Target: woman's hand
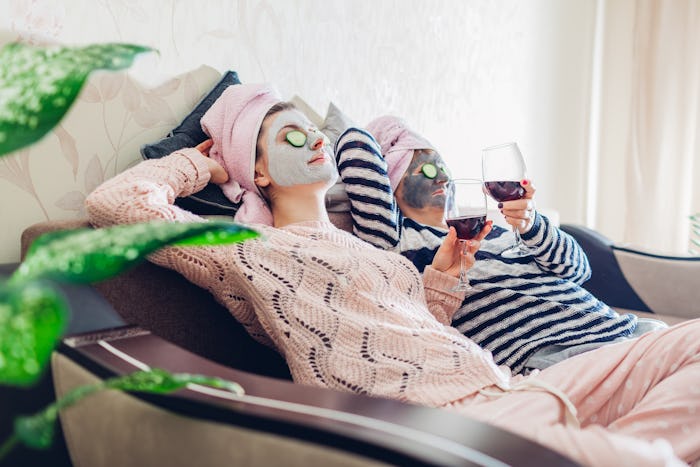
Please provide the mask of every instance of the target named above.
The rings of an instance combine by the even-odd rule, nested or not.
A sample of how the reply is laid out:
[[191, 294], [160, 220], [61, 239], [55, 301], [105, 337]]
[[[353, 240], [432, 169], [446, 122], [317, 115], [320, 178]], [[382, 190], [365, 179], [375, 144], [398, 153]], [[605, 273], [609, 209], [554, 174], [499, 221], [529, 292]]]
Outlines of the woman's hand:
[[532, 184], [531, 180], [525, 179], [520, 182], [521, 186], [525, 189], [525, 195], [521, 199], [503, 202], [498, 204], [500, 211], [505, 217], [506, 222], [518, 230], [522, 234], [528, 232], [534, 223], [535, 213], [535, 207], [534, 196], [536, 189]]
[[475, 253], [479, 250], [481, 240], [492, 230], [492, 221], [488, 220], [482, 230], [476, 238], [466, 241], [466, 247], [462, 250], [456, 231], [453, 227], [450, 227], [448, 233], [435, 255], [431, 266], [435, 269], [455, 277], [459, 277], [460, 271], [461, 257], [464, 256], [466, 269], [471, 268], [475, 261]]
[[210, 174], [210, 180], [212, 183], [219, 184], [225, 183], [229, 178], [227, 173], [223, 167], [217, 162], [209, 157], [209, 152], [213, 144], [213, 139], [208, 139], [194, 147], [207, 158], [207, 164]]

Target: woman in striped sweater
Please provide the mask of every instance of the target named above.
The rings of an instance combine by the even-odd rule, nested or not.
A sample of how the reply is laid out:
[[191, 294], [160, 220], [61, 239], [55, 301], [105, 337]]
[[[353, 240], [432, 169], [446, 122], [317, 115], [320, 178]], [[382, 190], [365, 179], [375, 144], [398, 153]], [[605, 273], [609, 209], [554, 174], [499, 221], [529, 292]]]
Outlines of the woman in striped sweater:
[[[523, 199], [501, 203], [500, 207], [508, 223], [519, 229], [524, 243], [529, 247], [530, 255], [524, 258], [507, 258], [499, 254], [513, 243], [512, 231], [494, 226], [475, 255], [476, 261], [468, 273], [473, 288], [455, 315], [451, 323], [465, 335], [492, 352], [496, 363], [508, 365], [514, 373], [544, 368], [573, 355], [667, 326], [658, 320], [639, 319], [631, 314], [619, 315], [580, 286], [591, 274], [587, 257], [575, 240], [534, 209], [534, 186], [526, 179], [521, 183], [527, 193]], [[429, 264], [448, 230], [443, 219], [445, 197], [442, 189], [449, 178], [447, 166], [431, 144], [407, 126], [405, 120], [385, 115], [371, 122], [365, 130], [350, 128], [339, 138], [336, 147], [337, 164], [350, 201], [354, 234], [375, 246], [404, 254], [421, 271]]]

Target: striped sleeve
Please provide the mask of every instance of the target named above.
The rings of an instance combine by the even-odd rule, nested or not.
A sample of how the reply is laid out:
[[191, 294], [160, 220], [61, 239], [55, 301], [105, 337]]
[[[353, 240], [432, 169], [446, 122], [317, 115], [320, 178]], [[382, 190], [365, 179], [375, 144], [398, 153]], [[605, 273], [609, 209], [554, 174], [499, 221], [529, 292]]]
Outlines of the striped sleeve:
[[357, 128], [350, 128], [341, 135], [336, 144], [336, 160], [340, 177], [344, 184], [350, 203], [354, 234], [363, 240], [381, 249], [394, 249], [400, 240], [401, 217], [394, 198], [387, 172], [387, 165], [381, 154], [379, 145], [370, 133]]
[[550, 272], [561, 278], [570, 280], [580, 285], [591, 277], [591, 269], [587, 256], [575, 239], [555, 226], [551, 224], [547, 217], [536, 213], [532, 228], [527, 232], [521, 235], [522, 240], [530, 249], [535, 261], [542, 270]]

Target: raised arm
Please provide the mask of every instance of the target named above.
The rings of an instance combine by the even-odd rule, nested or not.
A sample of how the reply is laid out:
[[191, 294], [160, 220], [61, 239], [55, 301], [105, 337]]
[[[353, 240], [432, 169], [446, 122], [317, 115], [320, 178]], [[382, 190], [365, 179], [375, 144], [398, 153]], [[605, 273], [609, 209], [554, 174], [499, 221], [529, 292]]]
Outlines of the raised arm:
[[[92, 225], [98, 227], [161, 220], [184, 222], [205, 221], [201, 217], [173, 205], [175, 198], [200, 191], [211, 179], [211, 160], [201, 154], [196, 148], [181, 149], [164, 158], [145, 161], [105, 182], [93, 191], [86, 199], [87, 214]], [[149, 256], [149, 260], [161, 266], [176, 270], [190, 281], [211, 292], [217, 300], [229, 309], [254, 338], [268, 345], [271, 343], [245, 298], [231, 293], [232, 286], [240, 275], [231, 258], [235, 257], [237, 245], [210, 247], [170, 247], [161, 249]]]
[[336, 160], [340, 176], [345, 186], [350, 201], [354, 235], [377, 247], [384, 249], [394, 248], [399, 242], [401, 234], [401, 216], [395, 201], [387, 171], [387, 166], [378, 144], [367, 131], [356, 128], [350, 128], [341, 135], [336, 144]]
[[523, 197], [519, 199], [499, 203], [499, 207], [507, 222], [519, 230], [521, 238], [528, 247], [539, 268], [562, 278], [581, 284], [590, 278], [591, 274], [590, 265], [584, 251], [573, 238], [550, 223], [546, 217], [539, 214], [535, 209], [534, 198], [536, 190], [531, 180], [522, 180], [521, 185], [525, 193]]
[[86, 208], [90, 222], [96, 227], [143, 222], [152, 220], [191, 221], [203, 221], [200, 217], [173, 205], [175, 198], [181, 196], [187, 196], [200, 190], [209, 182], [210, 173], [204, 156], [192, 147], [175, 152], [164, 158], [144, 161], [106, 181], [89, 194], [86, 200]]
[[587, 256], [581, 247], [572, 237], [555, 226], [543, 215], [536, 213], [533, 224], [529, 231], [521, 235], [522, 240], [530, 249], [536, 262], [541, 269], [548, 271], [562, 278], [568, 279], [581, 284], [591, 277], [591, 269]]
[[[208, 159], [195, 148], [187, 148], [175, 152], [164, 158], [144, 161], [106, 181], [89, 194], [86, 200], [87, 214], [92, 225], [98, 227], [161, 220], [184, 222], [204, 221], [204, 219], [173, 204], [176, 198], [187, 196], [200, 190], [209, 182], [211, 175]], [[176, 270], [195, 283], [209, 289], [216, 272], [212, 265], [217, 263], [223, 247], [211, 248], [186, 248], [168, 247], [160, 250], [149, 256], [149, 260], [166, 267]]]

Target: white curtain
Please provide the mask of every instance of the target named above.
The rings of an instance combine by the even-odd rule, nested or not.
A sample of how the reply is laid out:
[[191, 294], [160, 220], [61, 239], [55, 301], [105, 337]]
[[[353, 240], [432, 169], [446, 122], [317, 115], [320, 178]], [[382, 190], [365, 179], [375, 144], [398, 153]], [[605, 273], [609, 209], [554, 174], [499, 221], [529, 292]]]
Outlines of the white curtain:
[[588, 185], [596, 190], [589, 194], [588, 221], [594, 227], [616, 240], [649, 249], [671, 253], [685, 253], [689, 251], [690, 215], [700, 210], [700, 27], [700, 0], [601, 0], [599, 14], [603, 14], [603, 29], [598, 31], [600, 44], [598, 62], [600, 82], [598, 92], [594, 89], [594, 110], [598, 105], [598, 112], [593, 112], [590, 175], [595, 182]]

